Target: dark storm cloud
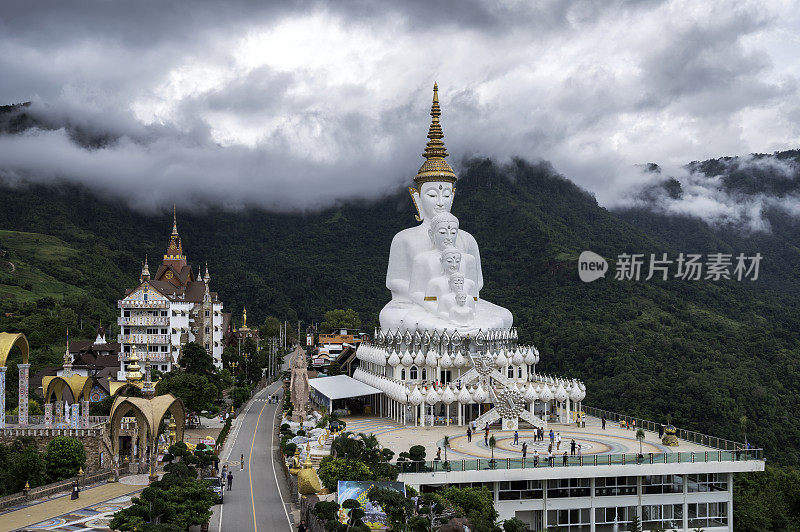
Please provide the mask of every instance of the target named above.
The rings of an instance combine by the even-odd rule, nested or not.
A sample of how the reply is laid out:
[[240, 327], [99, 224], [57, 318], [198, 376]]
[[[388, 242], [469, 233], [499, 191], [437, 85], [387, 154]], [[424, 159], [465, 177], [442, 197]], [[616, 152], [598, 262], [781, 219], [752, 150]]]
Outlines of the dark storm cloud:
[[446, 144], [456, 162], [469, 155], [544, 158], [610, 206], [624, 201], [647, 177], [634, 164], [649, 160], [676, 167], [688, 160], [789, 147], [799, 139], [797, 92], [798, 62], [785, 35], [796, 35], [797, 15], [781, 3], [697, 3], [677, 1], [430, 2], [418, 0], [406, 2], [95, 2], [87, 3], [41, 2], [4, 6], [0, 22], [0, 104], [33, 100], [28, 112], [42, 123], [41, 129], [0, 137], [0, 174], [8, 178], [77, 180], [146, 209], [173, 203], [220, 203], [232, 208], [253, 204], [281, 210], [318, 207], [349, 197], [377, 197], [409, 181], [419, 165], [427, 128], [431, 82], [440, 81]]

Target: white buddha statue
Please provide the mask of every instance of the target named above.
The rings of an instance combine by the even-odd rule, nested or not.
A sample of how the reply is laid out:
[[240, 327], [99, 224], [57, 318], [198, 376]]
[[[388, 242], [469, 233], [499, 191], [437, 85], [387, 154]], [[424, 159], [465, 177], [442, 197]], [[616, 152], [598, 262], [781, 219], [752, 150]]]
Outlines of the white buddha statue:
[[430, 279], [427, 284], [422, 305], [434, 311], [438, 308], [438, 299], [451, 291], [451, 286], [452, 276], [456, 274], [460, 274], [462, 279], [458, 285], [462, 290], [466, 294], [472, 298], [473, 302], [478, 300], [477, 295], [477, 288], [471, 279], [466, 279], [463, 274], [463, 257], [466, 255], [453, 246], [447, 246], [441, 253], [440, 258], [439, 275]]
[[[410, 279], [409, 292], [412, 302], [426, 306], [422, 301], [432, 301], [427, 297], [436, 295], [427, 293], [430, 281], [445, 274], [441, 282], [446, 290], [448, 273], [447, 265], [443, 263], [445, 248], [451, 247], [456, 251], [455, 244], [458, 233], [458, 219], [450, 213], [444, 212], [435, 215], [432, 219], [428, 232], [433, 248], [417, 254], [413, 261]], [[477, 280], [478, 267], [476, 259], [468, 253], [464, 252], [459, 255], [460, 270], [469, 281], [470, 289], [468, 293], [477, 300], [478, 295]]]
[[[422, 253], [433, 252], [432, 256], [439, 254], [437, 239], [445, 241], [444, 235], [452, 233], [452, 226], [441, 233], [431, 229], [431, 221], [437, 214], [450, 213], [455, 189], [456, 176], [445, 158], [447, 154], [442, 138], [443, 134], [439, 121], [440, 111], [437, 86], [434, 84], [434, 95], [431, 111], [432, 121], [428, 135], [429, 140], [423, 155], [426, 159], [414, 179], [416, 186], [409, 189], [418, 213], [419, 225], [401, 231], [395, 235], [391, 244], [386, 284], [392, 295], [392, 299], [380, 312], [380, 322], [383, 329], [424, 329], [441, 331], [448, 327], [452, 332], [456, 324], [440, 317], [437, 312], [423, 306], [418, 298], [412, 297], [412, 285], [417, 296], [421, 286], [426, 288], [431, 275], [430, 270], [423, 273], [414, 272], [415, 259]], [[509, 310], [479, 298], [479, 293], [483, 286], [483, 280], [479, 248], [473, 236], [456, 225], [452, 245], [462, 252], [462, 257], [468, 255], [474, 259], [473, 271], [463, 271], [475, 284], [474, 297], [475, 309], [474, 318], [469, 325], [459, 324], [458, 330], [465, 333], [475, 332], [479, 329], [512, 327], [513, 318]], [[427, 256], [424, 262], [432, 264]]]
[[475, 304], [474, 298], [470, 296], [465, 288], [465, 282], [469, 281], [460, 272], [456, 271], [449, 276], [448, 281], [448, 292], [438, 296], [438, 302], [437, 311], [440, 316], [458, 325], [467, 326], [474, 320]]

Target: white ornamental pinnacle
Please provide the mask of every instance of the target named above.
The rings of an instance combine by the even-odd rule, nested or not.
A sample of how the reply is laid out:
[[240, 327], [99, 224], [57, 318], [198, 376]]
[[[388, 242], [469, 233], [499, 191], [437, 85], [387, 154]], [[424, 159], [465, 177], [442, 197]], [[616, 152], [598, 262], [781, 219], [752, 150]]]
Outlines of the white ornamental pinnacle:
[[389, 356], [388, 363], [390, 366], [394, 367], [398, 366], [401, 362], [400, 358], [398, 357], [397, 353], [393, 353]]
[[469, 392], [466, 386], [463, 386], [459, 392], [458, 399], [459, 403], [464, 404], [469, 404], [472, 400], [471, 394]]
[[571, 385], [572, 386], [570, 390], [570, 398], [572, 401], [576, 401], [576, 402], [580, 400], [581, 391], [576, 382]]
[[559, 402], [563, 402], [567, 400], [568, 396], [568, 394], [565, 389], [563, 385], [563, 383], [559, 383], [558, 387], [554, 395], [556, 400]]
[[453, 366], [453, 361], [450, 355], [446, 353], [441, 356], [439, 363], [440, 367], [445, 368], [449, 368]]
[[409, 398], [409, 402], [413, 405], [418, 405], [423, 402], [423, 397], [420, 391], [419, 387], [415, 387], [414, 391], [410, 394]]
[[457, 368], [461, 368], [462, 367], [466, 364], [466, 360], [459, 350], [459, 352], [456, 355], [453, 360], [453, 366]]
[[425, 360], [425, 363], [427, 366], [435, 368], [437, 365], [437, 357], [434, 351], [432, 349], [428, 351], [427, 356]]
[[441, 396], [441, 400], [445, 405], [449, 405], [455, 401], [455, 395], [452, 390], [450, 386], [446, 386]]
[[409, 404], [410, 402], [410, 398], [411, 392], [410, 388], [407, 386], [403, 388], [403, 393], [401, 397], [400, 402], [404, 404]]
[[411, 355], [407, 350], [403, 355], [401, 361], [401, 363], [405, 366], [411, 366], [414, 362], [414, 361]]
[[484, 403], [488, 397], [487, 393], [483, 388], [480, 382], [477, 387], [474, 391], [472, 395], [473, 399], [476, 403]]
[[525, 361], [523, 355], [521, 354], [519, 350], [515, 350], [515, 351], [512, 357], [512, 363], [517, 366], [522, 366]]
[[524, 393], [523, 397], [526, 403], [533, 403], [538, 397], [538, 395], [533, 384], [530, 383]]
[[418, 366], [423, 366], [425, 363], [425, 358], [421, 350], [417, 350], [415, 354], [413, 359], [415, 364]]
[[527, 348], [523, 351], [525, 351], [524, 358], [524, 363], [528, 365], [532, 365], [536, 363], [536, 359], [532, 349], [531, 348]]
[[545, 402], [549, 402], [553, 399], [553, 395], [551, 391], [549, 386], [546, 384], [541, 387], [541, 389], [538, 394], [541, 401]]
[[535, 357], [535, 362], [533, 363], [538, 363], [540, 359], [540, 355], [538, 350], [534, 345], [533, 350]]
[[508, 365], [508, 360], [506, 356], [504, 355], [502, 351], [500, 351], [494, 361], [495, 365], [499, 368], [502, 368]]
[[426, 402], [431, 405], [432, 405], [436, 404], [439, 400], [439, 395], [437, 391], [432, 387], [431, 387], [428, 392], [426, 396]]

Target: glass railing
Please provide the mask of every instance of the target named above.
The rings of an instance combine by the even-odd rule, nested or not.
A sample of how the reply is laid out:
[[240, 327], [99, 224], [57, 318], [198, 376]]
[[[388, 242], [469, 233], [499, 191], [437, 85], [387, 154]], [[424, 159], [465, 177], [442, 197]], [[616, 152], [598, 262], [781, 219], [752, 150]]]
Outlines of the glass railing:
[[[586, 415], [592, 416], [599, 419], [605, 417], [607, 423], [619, 423], [624, 422], [627, 427], [635, 426], [651, 432], [658, 433], [661, 423], [656, 422], [601, 409], [582, 405], [582, 409]], [[689, 430], [677, 428], [676, 436], [681, 440], [717, 449], [734, 451], [737, 449], [745, 449], [747, 445], [743, 443], [716, 437]]]
[[429, 473], [459, 471], [473, 471], [497, 469], [521, 469], [623, 465], [639, 465], [681, 463], [729, 462], [744, 461], [764, 461], [763, 448], [731, 451], [718, 450], [714, 451], [685, 451], [636, 454], [636, 453], [594, 455], [577, 456], [573, 455], [555, 456], [549, 460], [545, 456], [537, 459], [531, 457], [523, 458], [466, 459], [443, 461], [438, 460], [428, 461], [399, 461], [394, 463], [402, 473]]

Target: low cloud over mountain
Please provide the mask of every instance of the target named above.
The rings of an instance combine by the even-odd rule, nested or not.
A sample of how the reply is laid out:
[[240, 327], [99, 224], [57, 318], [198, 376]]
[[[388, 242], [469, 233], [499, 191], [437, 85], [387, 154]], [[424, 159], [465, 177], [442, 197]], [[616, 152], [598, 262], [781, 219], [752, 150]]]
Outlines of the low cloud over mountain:
[[[78, 181], [146, 210], [171, 204], [218, 203], [233, 208], [254, 204], [275, 210], [311, 209], [355, 197], [376, 198], [409, 182], [421, 162], [433, 80], [440, 82], [445, 140], [456, 164], [473, 155], [551, 160], [554, 168], [596, 195], [601, 204], [612, 207], [629, 204], [641, 188], [663, 181], [663, 175], [641, 171], [640, 161], [657, 161], [664, 169], [725, 154], [768, 152], [795, 147], [800, 141], [799, 61], [796, 54], [800, 16], [790, 3], [656, 1], [540, 3], [422, 2], [325, 2], [252, 4], [248, 2], [163, 4], [154, 2], [86, 4], [37, 2], [5, 7], [0, 22], [0, 103], [32, 102], [29, 107], [7, 111], [0, 142], [0, 174], [7, 179]], [[663, 197], [659, 208], [719, 218], [754, 219], [755, 204], [740, 203], [741, 196], [716, 197], [706, 182], [685, 171], [682, 199]], [[14, 121], [22, 112], [32, 118], [27, 128]]]

